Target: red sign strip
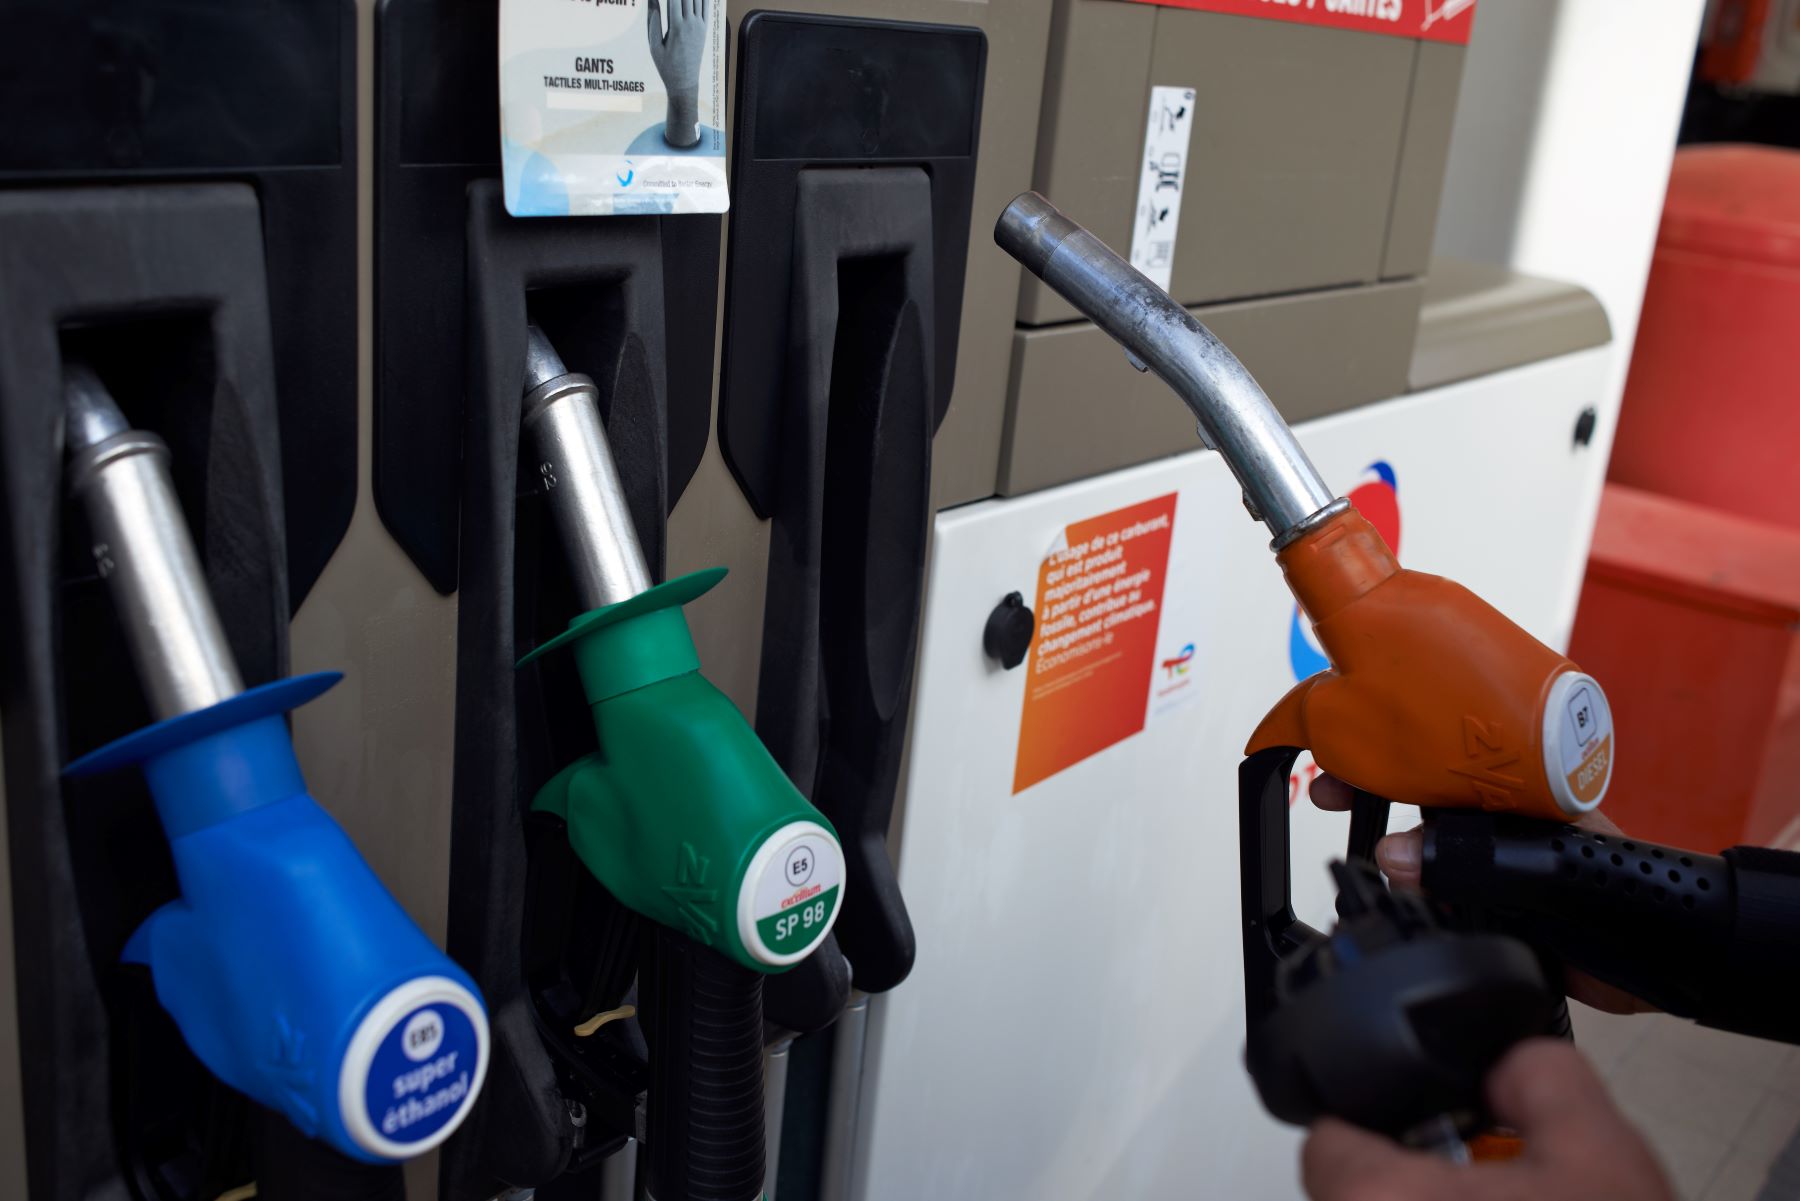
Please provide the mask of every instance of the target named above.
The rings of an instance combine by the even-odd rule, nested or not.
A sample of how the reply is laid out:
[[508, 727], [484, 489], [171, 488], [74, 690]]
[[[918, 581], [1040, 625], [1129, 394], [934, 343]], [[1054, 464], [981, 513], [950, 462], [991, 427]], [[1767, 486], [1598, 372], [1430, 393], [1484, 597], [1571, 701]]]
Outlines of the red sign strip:
[[1408, 38], [1467, 45], [1473, 27], [1475, 0], [1131, 0], [1135, 2], [1276, 20]]

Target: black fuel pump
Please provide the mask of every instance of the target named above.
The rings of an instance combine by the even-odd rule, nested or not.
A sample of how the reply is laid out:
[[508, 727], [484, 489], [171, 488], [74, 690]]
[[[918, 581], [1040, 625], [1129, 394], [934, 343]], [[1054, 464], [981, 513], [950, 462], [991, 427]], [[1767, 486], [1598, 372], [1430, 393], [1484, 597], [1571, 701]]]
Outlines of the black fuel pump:
[[817, 1190], [817, 1173], [847, 1170], [846, 1150], [821, 1145], [822, 1128], [853, 1129], [868, 995], [896, 987], [911, 971], [916, 943], [886, 843], [897, 790], [911, 697], [929, 519], [932, 439], [952, 399], [986, 57], [985, 35], [971, 28], [766, 12], [751, 13], [741, 26], [719, 430], [724, 457], [755, 512], [772, 522], [757, 729], [790, 777], [833, 823], [845, 842], [849, 887], [835, 942], [768, 989], [766, 1009], [777, 1043], [839, 1023], [830, 1043], [815, 1035], [793, 1045], [781, 1193], [802, 1198]]
[[472, 969], [495, 1008], [495, 1085], [442, 1159], [441, 1196], [472, 1201], [511, 1185], [553, 1196], [644, 1191], [662, 1201], [748, 1201], [763, 1190], [762, 988], [825, 938], [847, 896], [836, 838], [699, 670], [680, 607], [716, 583], [716, 571], [665, 579], [666, 519], [697, 468], [709, 430], [720, 220], [708, 216], [513, 219], [505, 210], [499, 178], [493, 6], [395, 0], [381, 10], [380, 168], [386, 200], [379, 211], [376, 489], [383, 520], [438, 589], [459, 593], [457, 731], [449, 945]]
[[[29, 1195], [53, 1200], [122, 1192], [150, 1198], [208, 1198], [256, 1179], [275, 1197], [284, 1181], [320, 1197], [372, 1186], [360, 1164], [314, 1141], [219, 1080], [164, 988], [172, 976], [120, 960], [131, 934], [185, 888], [151, 789], [136, 771], [65, 777], [65, 765], [166, 715], [134, 681], [131, 629], [107, 591], [117, 560], [101, 555], [73, 481], [64, 388], [71, 375], [99, 382], [131, 428], [166, 445], [169, 478], [234, 668], [252, 692], [286, 673], [288, 620], [338, 543], [355, 501], [354, 7], [346, 1], [261, 4], [10, 0], [0, 6], [0, 99], [15, 116], [0, 133], [0, 549], [0, 700], [6, 744], [4, 785], [18, 978], [20, 1046]], [[258, 1095], [306, 1127], [307, 1115], [267, 1091]]]

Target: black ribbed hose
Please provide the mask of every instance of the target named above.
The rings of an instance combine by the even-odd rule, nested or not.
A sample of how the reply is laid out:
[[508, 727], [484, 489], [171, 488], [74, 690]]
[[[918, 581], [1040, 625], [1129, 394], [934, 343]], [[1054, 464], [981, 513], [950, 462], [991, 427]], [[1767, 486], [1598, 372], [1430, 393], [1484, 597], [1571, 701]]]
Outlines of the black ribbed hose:
[[659, 925], [648, 929], [640, 978], [641, 1021], [649, 1046], [651, 1078], [645, 1136], [649, 1196], [655, 1201], [754, 1201], [762, 1194], [765, 1166], [761, 975]]

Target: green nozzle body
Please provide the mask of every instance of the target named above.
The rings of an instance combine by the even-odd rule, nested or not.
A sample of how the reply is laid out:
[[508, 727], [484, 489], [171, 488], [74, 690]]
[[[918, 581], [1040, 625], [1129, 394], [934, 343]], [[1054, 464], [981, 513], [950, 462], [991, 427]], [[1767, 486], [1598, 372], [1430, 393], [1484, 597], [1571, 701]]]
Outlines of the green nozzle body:
[[797, 791], [733, 703], [704, 677], [681, 606], [711, 588], [725, 573], [715, 570], [684, 576], [575, 619], [568, 630], [521, 661], [567, 646], [574, 655], [598, 735], [599, 750], [570, 765], [543, 786], [532, 806], [565, 819], [573, 849], [593, 875], [626, 906], [758, 971], [778, 972], [802, 960], [829, 932], [841, 906], [844, 877], [843, 855], [832, 825]]

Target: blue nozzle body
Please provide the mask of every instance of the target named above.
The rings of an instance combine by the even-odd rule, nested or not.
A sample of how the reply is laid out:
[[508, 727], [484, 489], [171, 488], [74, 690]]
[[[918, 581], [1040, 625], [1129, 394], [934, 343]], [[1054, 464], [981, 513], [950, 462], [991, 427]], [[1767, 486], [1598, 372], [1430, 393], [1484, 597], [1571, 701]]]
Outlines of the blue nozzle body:
[[427, 938], [377, 878], [344, 832], [306, 791], [282, 714], [336, 683], [335, 672], [278, 681], [140, 730], [71, 764], [71, 774], [141, 764], [168, 837], [182, 896], [154, 912], [130, 938], [124, 958], [149, 967], [157, 996], [198, 1058], [225, 1083], [287, 1116], [299, 1129], [364, 1162], [393, 1162], [422, 1153], [449, 1136], [469, 1111], [486, 1074], [489, 1040], [486, 1011], [473, 981]]

